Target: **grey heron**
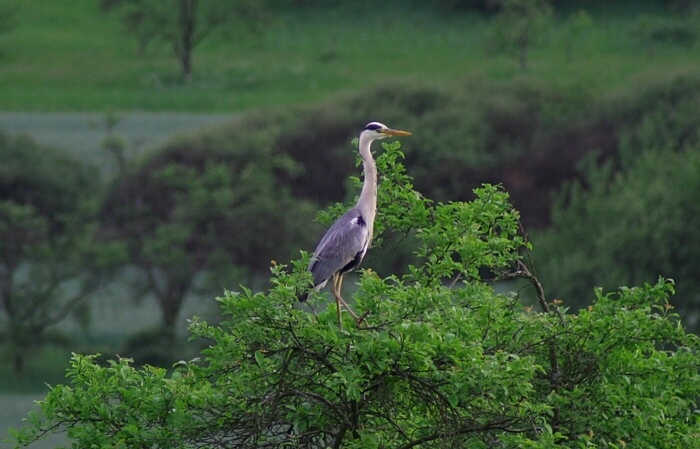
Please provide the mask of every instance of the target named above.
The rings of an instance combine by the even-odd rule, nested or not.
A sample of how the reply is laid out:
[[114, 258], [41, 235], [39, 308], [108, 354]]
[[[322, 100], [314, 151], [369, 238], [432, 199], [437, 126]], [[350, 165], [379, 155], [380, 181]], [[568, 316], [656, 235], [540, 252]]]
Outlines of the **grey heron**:
[[[332, 278], [331, 291], [336, 301], [339, 327], [342, 329], [341, 311], [344, 306], [354, 319], [359, 327], [368, 312], [359, 317], [341, 296], [342, 279], [344, 274], [357, 268], [360, 264], [371, 242], [377, 202], [377, 171], [370, 147], [373, 141], [392, 136], [408, 136], [410, 132], [392, 129], [379, 122], [369, 122], [360, 134], [358, 148], [363, 163], [364, 181], [357, 204], [340, 217], [328, 230], [317, 245], [308, 267], [313, 277], [313, 291], [319, 291]], [[299, 297], [299, 301], [306, 301], [308, 292]]]

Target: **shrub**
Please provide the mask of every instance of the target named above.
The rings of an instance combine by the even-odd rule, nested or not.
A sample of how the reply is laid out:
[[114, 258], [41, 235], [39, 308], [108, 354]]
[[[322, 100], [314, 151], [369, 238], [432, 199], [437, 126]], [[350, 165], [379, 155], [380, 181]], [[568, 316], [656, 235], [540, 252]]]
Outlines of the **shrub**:
[[552, 224], [549, 229], [533, 237], [538, 249], [535, 255], [535, 264], [544, 282], [550, 286], [551, 293], [580, 308], [588, 303], [587, 291], [592, 284], [609, 291], [620, 285], [633, 285], [654, 280], [658, 275], [675, 277], [680, 299], [673, 303], [684, 318], [685, 323], [694, 329], [698, 328], [700, 297], [697, 293], [699, 288], [695, 267], [700, 263], [700, 248], [691, 236], [700, 226], [700, 211], [694, 194], [700, 189], [697, 175], [700, 171], [700, 157], [696, 146], [687, 151], [659, 150], [647, 150], [637, 154], [635, 159], [623, 174], [612, 172], [610, 163], [600, 169], [591, 164], [586, 166], [588, 189], [583, 189], [580, 183], [572, 184], [554, 211]]
[[139, 277], [134, 286], [135, 293], [154, 293], [162, 312], [164, 328], [173, 332], [180, 309], [188, 294], [197, 289], [212, 292], [230, 286], [242, 270], [254, 277], [266, 274], [271, 260], [291, 258], [293, 248], [313, 242], [312, 234], [304, 232], [315, 208], [307, 201], [295, 199], [288, 188], [280, 181], [297, 170], [295, 162], [286, 155], [274, 154], [270, 142], [264, 141], [265, 133], [257, 133], [240, 138], [225, 133], [211, 133], [175, 141], [150, 155], [130, 174], [116, 181], [103, 207], [102, 221], [105, 232], [128, 248], [129, 256], [128, 264], [139, 268]]

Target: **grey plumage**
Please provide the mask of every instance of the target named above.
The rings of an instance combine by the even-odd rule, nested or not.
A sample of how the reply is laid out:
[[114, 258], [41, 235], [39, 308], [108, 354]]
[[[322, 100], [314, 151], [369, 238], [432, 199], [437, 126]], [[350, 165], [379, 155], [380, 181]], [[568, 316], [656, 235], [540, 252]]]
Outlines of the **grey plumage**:
[[308, 268], [312, 272], [315, 285], [322, 289], [328, 280], [337, 272], [345, 273], [353, 270], [359, 266], [365, 254], [369, 244], [369, 236], [367, 224], [361, 214], [360, 208], [355, 206], [334, 223], [321, 240]]
[[[317, 291], [324, 287], [329, 280], [333, 279], [331, 290], [336, 300], [339, 325], [342, 329], [341, 312], [341, 305], [345, 307], [355, 320], [359, 327], [366, 315], [358, 316], [345, 301], [340, 294], [343, 274], [358, 267], [371, 243], [374, 220], [376, 212], [377, 180], [376, 166], [369, 147], [373, 141], [390, 136], [403, 136], [411, 134], [405, 131], [393, 130], [378, 122], [370, 122], [360, 134], [358, 149], [363, 160], [364, 180], [362, 191], [356, 205], [339, 218], [329, 229], [316, 247], [308, 268], [312, 273], [314, 285], [313, 290]], [[298, 297], [302, 301], [306, 301], [308, 292]]]

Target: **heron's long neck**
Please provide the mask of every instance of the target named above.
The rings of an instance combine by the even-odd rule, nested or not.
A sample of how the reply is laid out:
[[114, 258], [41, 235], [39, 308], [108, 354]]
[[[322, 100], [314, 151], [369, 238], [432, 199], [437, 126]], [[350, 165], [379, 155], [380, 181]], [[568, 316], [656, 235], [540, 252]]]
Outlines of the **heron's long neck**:
[[374, 219], [376, 214], [377, 192], [377, 172], [376, 165], [370, 150], [371, 141], [364, 142], [362, 138], [359, 143], [360, 154], [363, 160], [364, 180], [363, 187], [358, 202], [358, 206], [360, 206], [362, 215], [368, 227], [370, 242], [372, 237]]

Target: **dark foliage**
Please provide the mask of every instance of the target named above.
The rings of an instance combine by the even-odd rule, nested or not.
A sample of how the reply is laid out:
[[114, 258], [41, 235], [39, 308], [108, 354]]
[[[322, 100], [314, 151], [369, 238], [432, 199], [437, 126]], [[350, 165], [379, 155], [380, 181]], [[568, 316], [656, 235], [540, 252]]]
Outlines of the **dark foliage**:
[[4, 325], [0, 332], [0, 337], [17, 373], [23, 370], [25, 358], [31, 350], [52, 338], [51, 328], [84, 306], [89, 295], [98, 288], [112, 260], [118, 256], [118, 251], [101, 245], [94, 232], [94, 216], [92, 212], [100, 189], [89, 176], [93, 171], [78, 160], [72, 159], [50, 148], [42, 147], [27, 137], [11, 138], [0, 134], [0, 312], [4, 317]]
[[101, 188], [97, 179], [91, 175], [95, 172], [94, 167], [90, 167], [65, 155], [63, 151], [41, 146], [28, 137], [13, 137], [0, 133], [0, 201], [7, 201], [21, 205], [30, 206], [40, 215], [47, 218], [53, 231], [61, 231], [61, 215], [75, 213], [84, 199], [99, 192]]

